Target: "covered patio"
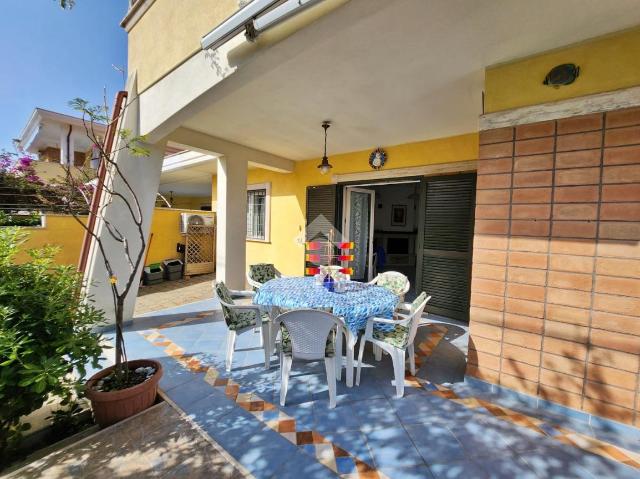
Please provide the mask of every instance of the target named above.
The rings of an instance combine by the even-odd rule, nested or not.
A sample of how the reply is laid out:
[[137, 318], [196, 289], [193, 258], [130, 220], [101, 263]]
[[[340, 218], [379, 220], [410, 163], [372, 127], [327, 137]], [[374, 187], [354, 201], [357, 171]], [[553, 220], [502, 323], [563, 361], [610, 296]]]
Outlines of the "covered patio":
[[[322, 217], [333, 231], [350, 231], [351, 191], [369, 195], [359, 228], [371, 231], [362, 245], [370, 267], [358, 280], [372, 279], [374, 215], [388, 207], [371, 190], [394, 182], [402, 192], [400, 219], [380, 229], [380, 239], [406, 232], [404, 254], [414, 261], [413, 293], [433, 295], [414, 342], [417, 372], [406, 376], [403, 398], [391, 383], [395, 372], [387, 355], [379, 362], [367, 346], [360, 385], [337, 382], [337, 407], [331, 409], [323, 364], [294, 367], [285, 406], [279, 406], [280, 381], [277, 367], [265, 370], [260, 334], [240, 334], [231, 372], [225, 372], [226, 323], [215, 298], [134, 318], [126, 332], [129, 358], [157, 358], [166, 369], [160, 384], [164, 397], [256, 477], [428, 477], [637, 477], [640, 472], [638, 323], [640, 236], [637, 226], [640, 136], [639, 80], [623, 53], [638, 44], [637, 11], [633, 5], [571, 2], [494, 2], [489, 5], [465, 2], [327, 0], [283, 22], [253, 43], [239, 34], [213, 49], [202, 48], [153, 80], [140, 57], [127, 86], [133, 99], [123, 121], [149, 141], [151, 156], [143, 166], [122, 153], [117, 159], [129, 169], [143, 204], [155, 198], [165, 145], [211, 156], [212, 207], [217, 212], [216, 279], [235, 289], [245, 289], [248, 266], [273, 262], [285, 275], [301, 277], [308, 272], [306, 243], [317, 219]], [[574, 62], [596, 66], [555, 89], [543, 84], [551, 68]], [[256, 237], [247, 227], [248, 190], [264, 191], [263, 227]], [[99, 299], [109, 281], [95, 257], [91, 291]], [[367, 160], [384, 144], [389, 163], [378, 168]], [[608, 84], [611, 58], [626, 72]], [[327, 154], [320, 124], [332, 120]], [[323, 145], [333, 168], [319, 168]], [[348, 345], [353, 355], [361, 326]], [[413, 209], [413, 223], [401, 218]]]
[[[155, 358], [162, 363], [165, 373], [160, 383], [162, 398], [256, 478], [324, 477], [363, 478], [393, 477], [412, 478], [599, 478], [603, 477], [636, 478], [640, 470], [640, 435], [635, 429], [622, 426], [616, 429], [527, 400], [524, 395], [499, 393], [480, 380], [463, 380], [467, 340], [467, 326], [457, 321], [432, 315], [423, 318], [416, 339], [417, 376], [406, 375], [405, 397], [396, 399], [390, 358], [377, 362], [367, 348], [361, 384], [352, 388], [339, 381], [337, 407], [329, 410], [327, 386], [322, 363], [295, 364], [285, 407], [278, 405], [279, 385], [278, 367], [264, 370], [264, 358], [258, 334], [240, 335], [232, 373], [224, 373], [226, 327], [217, 301], [213, 299], [141, 316], [127, 329], [126, 339], [132, 358]], [[175, 453], [162, 449], [154, 457], [152, 469], [144, 469], [133, 454], [139, 477], [193, 477], [207, 472], [198, 462], [188, 461], [175, 469]], [[91, 460], [87, 453], [58, 465], [52, 477], [63, 477]], [[137, 450], [144, 450], [154, 437], [137, 436]], [[30, 465], [31, 471], [44, 467], [46, 459]], [[173, 421], [168, 413], [158, 419], [162, 423]]]

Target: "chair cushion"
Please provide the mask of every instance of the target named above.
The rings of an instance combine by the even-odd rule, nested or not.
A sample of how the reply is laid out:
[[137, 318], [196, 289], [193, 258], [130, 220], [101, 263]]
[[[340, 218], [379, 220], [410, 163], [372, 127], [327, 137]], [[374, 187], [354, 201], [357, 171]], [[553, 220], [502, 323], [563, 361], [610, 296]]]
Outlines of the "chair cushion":
[[259, 283], [263, 284], [268, 281], [276, 278], [276, 270], [274, 264], [262, 263], [251, 265], [249, 267], [249, 275], [251, 279]]
[[[237, 310], [221, 304], [224, 319], [229, 330], [239, 330], [255, 324], [255, 311], [251, 310]], [[225, 283], [220, 281], [215, 283], [215, 288], [217, 296], [224, 302], [230, 304], [235, 304], [230, 292]], [[262, 319], [263, 323], [270, 320], [267, 313], [262, 313]]]
[[[224, 302], [230, 304], [235, 304], [228, 288], [224, 282], [220, 281], [215, 283], [215, 287], [216, 293], [219, 299]], [[238, 321], [237, 311], [224, 305], [221, 305], [224, 318], [227, 326], [237, 323]]]
[[426, 299], [427, 295], [425, 292], [422, 292], [411, 304], [409, 312], [412, 314], [412, 313], [416, 312], [416, 311], [423, 301]]
[[[235, 331], [243, 329], [248, 327], [252, 327], [256, 325], [255, 316], [255, 311], [251, 310], [237, 310], [235, 312], [237, 317], [237, 321], [231, 324], [227, 323], [228, 329]], [[265, 312], [261, 313], [262, 319], [262, 324], [266, 323], [270, 321], [269, 315]]]
[[[289, 333], [287, 329], [284, 324], [281, 324], [281, 345], [282, 351], [285, 355], [290, 356], [292, 355], [292, 345]], [[332, 330], [328, 336], [327, 339], [325, 351], [325, 357], [333, 357], [335, 354], [335, 346], [334, 342], [335, 336], [335, 331]]]
[[408, 346], [409, 328], [405, 327], [406, 326], [396, 325], [393, 330], [387, 331], [380, 330], [374, 329], [373, 334], [373, 338], [377, 340], [385, 342], [397, 348], [404, 349]]
[[376, 285], [387, 288], [395, 294], [399, 296], [403, 295], [403, 292], [408, 282], [408, 278], [406, 276], [397, 274], [389, 274], [381, 273], [378, 279]]

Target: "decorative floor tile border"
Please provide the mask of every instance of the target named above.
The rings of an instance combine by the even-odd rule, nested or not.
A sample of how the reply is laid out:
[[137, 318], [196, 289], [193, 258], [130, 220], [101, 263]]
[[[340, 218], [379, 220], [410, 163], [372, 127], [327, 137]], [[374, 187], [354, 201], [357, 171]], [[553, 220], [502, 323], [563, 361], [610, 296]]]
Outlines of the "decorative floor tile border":
[[[165, 352], [184, 367], [195, 373], [206, 372], [204, 380], [214, 388], [224, 391], [226, 396], [267, 426], [316, 459], [339, 476], [346, 479], [381, 479], [387, 477], [372, 466], [331, 442], [318, 432], [310, 430], [299, 430], [296, 420], [279, 409], [276, 405], [264, 400], [252, 392], [240, 392], [241, 385], [214, 368], [202, 364], [201, 360], [191, 354], [186, 354], [184, 349], [158, 331], [202, 319], [212, 313], [209, 312], [167, 323], [154, 329], [139, 332], [142, 336], [156, 346], [163, 347]], [[460, 397], [452, 390], [444, 386], [435, 384], [407, 373], [405, 377], [405, 385], [409, 387], [422, 388], [435, 396], [447, 399], [471, 409], [482, 408], [497, 418], [529, 429], [535, 432], [576, 448], [626, 465], [640, 470], [640, 455], [596, 438], [548, 423], [542, 420], [480, 398], [470, 397]], [[441, 324], [425, 324], [431, 329], [425, 339], [420, 342], [415, 349], [415, 359], [417, 368], [424, 364], [449, 330]]]
[[[344, 479], [384, 479], [388, 477], [369, 464], [335, 444], [316, 431], [303, 429], [299, 431], [296, 420], [282, 411], [274, 404], [266, 401], [253, 392], [240, 392], [241, 385], [230, 378], [226, 377], [216, 368], [203, 365], [200, 359], [191, 354], [185, 354], [185, 350], [158, 330], [174, 327], [204, 318], [212, 313], [202, 313], [194, 317], [188, 317], [181, 320], [169, 322], [157, 328], [139, 332], [144, 338], [155, 346], [164, 348], [164, 352], [193, 373], [205, 372], [204, 380], [215, 389], [222, 390], [229, 399], [290, 442], [313, 457], [320, 463]], [[424, 363], [447, 332], [447, 328], [441, 325], [428, 325], [434, 329], [416, 348], [416, 368]], [[422, 387], [418, 379], [408, 376], [405, 383], [411, 387]]]
[[426, 381], [416, 378], [425, 388], [431, 390], [432, 395], [448, 399], [471, 409], [484, 408], [496, 418], [527, 428], [543, 436], [547, 436], [560, 442], [590, 453], [595, 454], [640, 470], [640, 454], [632, 452], [620, 447], [584, 434], [551, 424], [540, 419], [490, 402], [483, 399], [472, 397], [459, 397], [453, 390], [441, 385], [434, 385]]

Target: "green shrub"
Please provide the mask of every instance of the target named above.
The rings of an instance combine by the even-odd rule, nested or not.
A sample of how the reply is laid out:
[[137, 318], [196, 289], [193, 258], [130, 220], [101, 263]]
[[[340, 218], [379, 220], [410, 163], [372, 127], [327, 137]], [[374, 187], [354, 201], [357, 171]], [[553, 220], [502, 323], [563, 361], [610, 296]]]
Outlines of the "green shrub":
[[1, 211], [0, 212], [0, 227], [5, 226], [41, 226], [41, 219], [39, 215], [34, 213], [27, 215], [7, 214]]
[[14, 258], [27, 235], [18, 228], [4, 227], [0, 229], [0, 465], [7, 463], [20, 440], [21, 433], [29, 427], [21, 423], [20, 418], [40, 408], [50, 397], [58, 397], [67, 405], [74, 396], [81, 393], [87, 364], [97, 367], [101, 352], [101, 336], [91, 330], [103, 320], [103, 315], [80, 295], [81, 279], [71, 266], [57, 266], [53, 261], [56, 250], [50, 247], [29, 251], [30, 261], [23, 264], [15, 264]]

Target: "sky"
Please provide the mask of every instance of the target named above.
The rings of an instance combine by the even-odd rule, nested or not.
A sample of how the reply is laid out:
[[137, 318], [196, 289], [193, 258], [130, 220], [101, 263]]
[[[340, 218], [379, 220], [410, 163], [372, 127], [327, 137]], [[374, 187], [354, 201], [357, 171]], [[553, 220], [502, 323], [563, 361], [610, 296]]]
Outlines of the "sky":
[[127, 59], [126, 33], [119, 25], [127, 10], [128, 0], [77, 0], [74, 9], [62, 10], [56, 0], [4, 0], [0, 17], [0, 120], [0, 149], [14, 151], [12, 139], [18, 137], [35, 107], [39, 107], [68, 114], [75, 114], [67, 102], [78, 97], [94, 102], [101, 102], [105, 86], [107, 91], [107, 98], [111, 103], [116, 92], [124, 88], [123, 75], [111, 66], [126, 67]]

